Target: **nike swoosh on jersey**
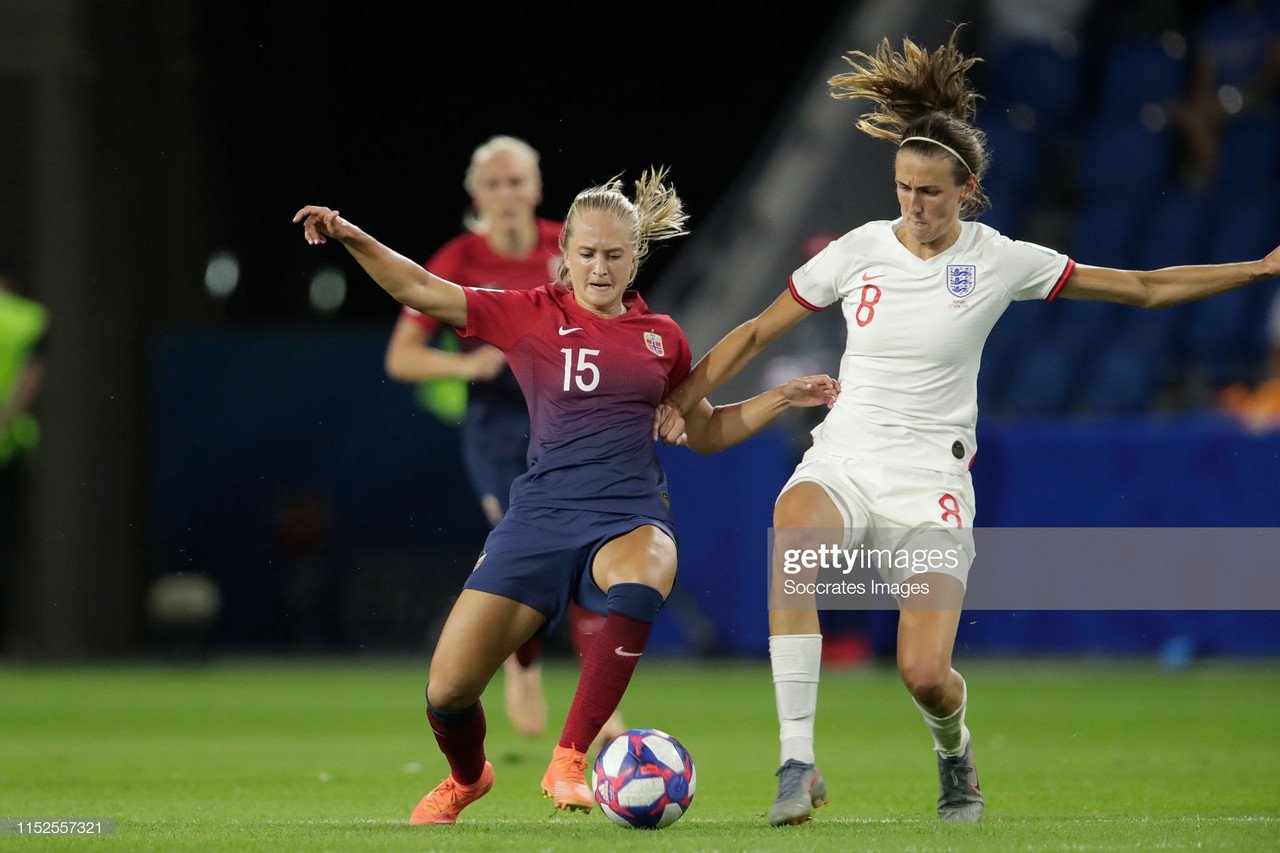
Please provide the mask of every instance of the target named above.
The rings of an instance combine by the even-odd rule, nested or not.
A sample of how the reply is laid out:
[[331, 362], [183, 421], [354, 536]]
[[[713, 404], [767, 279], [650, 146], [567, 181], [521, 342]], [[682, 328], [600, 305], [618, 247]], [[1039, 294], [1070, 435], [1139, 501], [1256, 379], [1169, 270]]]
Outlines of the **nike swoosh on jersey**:
[[580, 331], [582, 330], [582, 327], [570, 327], [572, 328], [559, 327], [558, 334], [561, 336], [567, 335], [573, 332]]
[[643, 652], [638, 652], [634, 653], [625, 651], [622, 646], [615, 647], [615, 654], [619, 655], [619, 656], [636, 657], [642, 656]]
[[864, 272], [862, 276], [862, 281], [872, 281], [884, 277], [884, 274], [872, 276]]

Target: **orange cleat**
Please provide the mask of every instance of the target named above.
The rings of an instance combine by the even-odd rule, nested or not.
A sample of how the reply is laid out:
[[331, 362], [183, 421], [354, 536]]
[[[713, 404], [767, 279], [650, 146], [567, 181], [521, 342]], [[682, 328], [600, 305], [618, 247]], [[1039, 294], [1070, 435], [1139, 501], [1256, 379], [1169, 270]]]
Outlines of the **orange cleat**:
[[455, 824], [460, 811], [489, 792], [494, 782], [494, 772], [492, 764], [486, 760], [480, 777], [473, 784], [465, 785], [455, 780], [451, 774], [432, 791], [423, 797], [412, 813], [409, 823], [413, 825], [434, 824]]
[[574, 749], [557, 746], [554, 750], [552, 760], [541, 782], [544, 797], [554, 799], [556, 808], [566, 810], [577, 810], [589, 812], [595, 804], [594, 796], [585, 781], [587, 762], [585, 754]]

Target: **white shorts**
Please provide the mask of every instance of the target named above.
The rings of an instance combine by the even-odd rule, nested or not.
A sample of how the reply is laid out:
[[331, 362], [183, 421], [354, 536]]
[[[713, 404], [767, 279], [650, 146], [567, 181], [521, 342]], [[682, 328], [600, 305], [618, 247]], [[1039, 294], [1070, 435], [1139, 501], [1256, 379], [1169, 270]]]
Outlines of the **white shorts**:
[[942, 561], [929, 570], [951, 575], [965, 585], [975, 551], [972, 527], [975, 514], [975, 502], [970, 474], [957, 474], [822, 455], [810, 449], [783, 488], [782, 494], [798, 483], [811, 482], [821, 486], [844, 518], [844, 549], [861, 547], [897, 551], [931, 549], [954, 550], [958, 544], [962, 558]]

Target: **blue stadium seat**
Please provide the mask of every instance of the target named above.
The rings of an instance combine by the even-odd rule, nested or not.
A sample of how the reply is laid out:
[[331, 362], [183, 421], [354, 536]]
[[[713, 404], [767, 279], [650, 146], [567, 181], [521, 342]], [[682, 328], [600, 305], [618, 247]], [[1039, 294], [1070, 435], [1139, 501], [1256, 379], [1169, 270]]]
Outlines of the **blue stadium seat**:
[[[1210, 384], [1221, 385], [1249, 378], [1256, 369], [1261, 356], [1259, 323], [1263, 322], [1261, 308], [1257, 303], [1259, 288], [1255, 286], [1218, 295], [1189, 305], [1183, 337], [1189, 357], [1201, 363]], [[1275, 204], [1269, 193], [1256, 193], [1243, 199], [1220, 199], [1213, 219], [1207, 255], [1210, 262], [1225, 263], [1260, 258], [1274, 248], [1276, 215]]]
[[1180, 338], [1187, 314], [1183, 307], [1172, 307], [1160, 309], [1145, 310], [1136, 308], [1126, 308], [1117, 333], [1117, 340], [1129, 345], [1140, 347], [1149, 353], [1161, 367], [1162, 372], [1170, 369], [1181, 359]]
[[1077, 365], [1070, 354], [1048, 341], [1031, 350], [1015, 367], [1011, 378], [1008, 395], [1008, 404], [1013, 413], [1020, 415], [1052, 415], [1066, 413], [1074, 396]]
[[1237, 192], [1234, 197], [1222, 197], [1217, 204], [1212, 224], [1207, 254], [1208, 260], [1215, 263], [1226, 263], [1251, 260], [1263, 257], [1276, 246], [1276, 205], [1273, 189], [1250, 186], [1243, 193]]
[[1238, 199], [1241, 192], [1249, 192], [1258, 187], [1273, 185], [1280, 169], [1280, 124], [1272, 117], [1250, 116], [1236, 119], [1228, 123], [1223, 135], [1220, 169], [1218, 179], [1219, 190], [1224, 200]]
[[1140, 234], [1138, 268], [1153, 269], [1168, 266], [1198, 264], [1207, 262], [1209, 210], [1207, 200], [1183, 190], [1171, 189], [1160, 193], [1153, 201]]
[[1170, 56], [1156, 40], [1120, 43], [1112, 47], [1104, 61], [1105, 65], [1101, 96], [1101, 111], [1106, 117], [1136, 120], [1145, 104], [1167, 106], [1182, 94], [1186, 70], [1184, 61]]
[[1025, 104], [1033, 110], [1038, 132], [1052, 133], [1061, 128], [1076, 113], [1080, 100], [1080, 86], [1078, 62], [1073, 58], [1063, 56], [1044, 44], [1026, 42], [1015, 45], [998, 57], [989, 57], [988, 76], [988, 109], [1004, 109], [1015, 104]]
[[1130, 269], [1136, 267], [1137, 231], [1139, 212], [1135, 205], [1117, 201], [1092, 201], [1079, 216], [1076, 233], [1070, 255], [1078, 262], [1090, 265]]
[[978, 217], [978, 221], [989, 226], [1002, 234], [1018, 240], [1019, 233], [1024, 215], [1023, 209], [1016, 206], [997, 202], [987, 209]]
[[1108, 201], [1133, 206], [1141, 205], [1158, 191], [1166, 178], [1169, 165], [1170, 143], [1168, 131], [1154, 132], [1145, 128], [1135, 119], [1104, 119], [1095, 123], [1086, 133], [1080, 167], [1081, 181], [1088, 203], [1095, 204]]
[[1158, 388], [1159, 369], [1150, 351], [1132, 342], [1121, 340], [1109, 347], [1098, 360], [1085, 384], [1085, 402], [1091, 412], [1097, 414], [1134, 414], [1148, 411]]
[[1280, 297], [1280, 279], [1274, 279], [1269, 283], [1261, 283], [1250, 287], [1250, 325], [1247, 344], [1251, 351], [1258, 354], [1258, 360], [1264, 359], [1272, 344], [1269, 338], [1269, 324], [1272, 307]]
[[1191, 306], [1183, 336], [1190, 356], [1201, 364], [1211, 385], [1220, 386], [1247, 378], [1255, 366], [1248, 343], [1250, 323], [1251, 295], [1247, 289], [1240, 289], [1200, 301]]
[[1073, 360], [1083, 368], [1114, 338], [1125, 316], [1130, 309], [1113, 303], [1094, 301], [1061, 300], [1056, 306], [1057, 321], [1052, 337], [1053, 344], [1071, 356]]
[[995, 326], [984, 345], [978, 380], [978, 401], [980, 410], [988, 412], [1003, 412], [1009, 409], [1009, 386], [1017, 367], [1038, 342], [1048, 336], [1054, 313], [1058, 306], [1045, 304], [1041, 301], [1029, 300], [1012, 303]]
[[1020, 210], [1031, 200], [1038, 178], [1039, 151], [1036, 136], [1031, 132], [1015, 128], [1003, 114], [997, 114], [994, 118], [981, 123], [981, 128], [986, 135], [988, 148], [991, 156], [991, 165], [983, 181], [984, 188], [991, 199], [995, 210]]

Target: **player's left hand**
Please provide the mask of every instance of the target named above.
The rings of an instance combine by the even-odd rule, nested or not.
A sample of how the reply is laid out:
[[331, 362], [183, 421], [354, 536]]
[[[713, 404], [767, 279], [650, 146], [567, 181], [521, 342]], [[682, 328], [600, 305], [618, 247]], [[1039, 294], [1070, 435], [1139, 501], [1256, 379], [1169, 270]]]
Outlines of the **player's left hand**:
[[652, 435], [653, 440], [662, 440], [665, 444], [681, 446], [688, 444], [684, 417], [678, 408], [665, 402], [658, 405], [655, 410]]
[[790, 405], [797, 407], [812, 407], [825, 404], [829, 409], [833, 407], [840, 393], [840, 382], [825, 374], [794, 378], [782, 387], [783, 396]]
[[1280, 246], [1274, 249], [1260, 261], [1267, 275], [1274, 276], [1280, 273]]

